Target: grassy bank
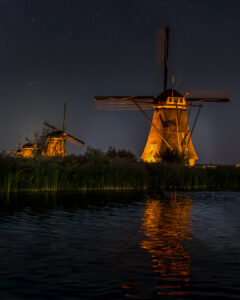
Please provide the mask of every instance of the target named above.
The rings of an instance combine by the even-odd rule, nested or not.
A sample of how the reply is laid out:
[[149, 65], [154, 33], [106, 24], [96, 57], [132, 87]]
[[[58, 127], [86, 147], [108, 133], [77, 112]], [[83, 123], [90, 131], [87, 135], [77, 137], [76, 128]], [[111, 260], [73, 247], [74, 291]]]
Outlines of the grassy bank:
[[85, 155], [75, 156], [69, 156], [65, 158], [55, 158], [49, 159], [43, 158], [23, 159], [19, 159], [8, 157], [0, 157], [0, 191], [5, 193], [23, 191], [48, 191], [71, 190], [108, 190], [110, 189], [119, 190], [168, 189], [195, 190], [214, 189], [238, 189], [240, 186], [240, 168], [231, 167], [203, 168], [198, 167], [188, 168], [180, 164], [166, 163], [147, 164], [142, 162], [137, 161], [133, 154], [125, 150], [117, 151], [111, 149], [105, 153], [99, 150], [92, 149], [88, 149]]

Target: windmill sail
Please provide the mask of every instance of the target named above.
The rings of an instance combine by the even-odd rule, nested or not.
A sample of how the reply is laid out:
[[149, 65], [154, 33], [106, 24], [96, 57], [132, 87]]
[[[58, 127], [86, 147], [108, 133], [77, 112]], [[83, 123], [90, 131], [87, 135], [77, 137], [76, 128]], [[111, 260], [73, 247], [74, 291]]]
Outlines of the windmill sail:
[[79, 145], [79, 144], [83, 146], [84, 145], [86, 144], [82, 141], [69, 134], [66, 134], [65, 136], [65, 140], [66, 139], [71, 142], [75, 144]]
[[68, 104], [64, 103], [64, 109], [63, 124], [63, 132], [65, 132], [66, 128], [66, 115], [67, 105]]
[[53, 124], [47, 121], [44, 121], [44, 125], [54, 130], [58, 131], [61, 129], [58, 128]]
[[167, 87], [168, 75], [168, 38], [169, 32], [168, 28], [157, 28], [156, 32], [157, 50], [156, 60], [157, 74], [157, 86], [160, 86], [164, 91]]
[[141, 96], [143, 97], [135, 96], [120, 96], [116, 97], [112, 96], [96, 96], [95, 99], [95, 105], [96, 109], [103, 110], [101, 109], [108, 110], [138, 110], [138, 109], [135, 104], [136, 102], [145, 110], [150, 110], [152, 109], [151, 105], [154, 101], [154, 97], [152, 96]]
[[186, 96], [186, 99], [188, 103], [195, 102], [229, 102], [229, 90], [223, 90], [219, 89], [217, 90], [201, 90], [189, 91], [185, 92]]

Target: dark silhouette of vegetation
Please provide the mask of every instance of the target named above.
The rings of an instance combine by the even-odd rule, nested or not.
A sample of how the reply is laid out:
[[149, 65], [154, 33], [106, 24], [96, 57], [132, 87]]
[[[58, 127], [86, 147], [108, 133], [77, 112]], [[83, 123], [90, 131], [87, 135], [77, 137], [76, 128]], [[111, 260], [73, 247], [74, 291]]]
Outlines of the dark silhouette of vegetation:
[[44, 128], [39, 132], [35, 132], [34, 139], [36, 146], [36, 150], [35, 155], [38, 156], [42, 155], [42, 152], [45, 152], [46, 148], [47, 136], [50, 132], [48, 129]]
[[187, 164], [188, 160], [184, 152], [181, 152], [176, 149], [172, 150], [171, 151], [168, 147], [167, 149], [164, 153], [160, 153], [156, 155], [156, 158], [162, 157], [161, 158], [163, 162], [178, 163]]
[[88, 148], [84, 155], [50, 158], [43, 157], [27, 158], [16, 158], [5, 156], [0, 156], [0, 192], [8, 193], [22, 191], [48, 191], [71, 190], [106, 190], [110, 189], [119, 190], [125, 190], [132, 189], [136, 190], [151, 189], [171, 189], [192, 190], [215, 189], [238, 189], [240, 186], [240, 168], [227, 166], [214, 168], [203, 168], [198, 166], [190, 168], [180, 163], [170, 163], [164, 162], [151, 164], [138, 161], [133, 153], [125, 150], [117, 150], [111, 147], [105, 152], [98, 149]]
[[37, 157], [41, 156], [43, 151], [44, 153], [46, 149], [47, 136], [50, 132], [50, 130], [45, 128], [43, 128], [40, 130], [34, 131], [33, 138], [26, 137], [26, 140], [31, 143], [37, 146], [34, 152], [34, 156]]

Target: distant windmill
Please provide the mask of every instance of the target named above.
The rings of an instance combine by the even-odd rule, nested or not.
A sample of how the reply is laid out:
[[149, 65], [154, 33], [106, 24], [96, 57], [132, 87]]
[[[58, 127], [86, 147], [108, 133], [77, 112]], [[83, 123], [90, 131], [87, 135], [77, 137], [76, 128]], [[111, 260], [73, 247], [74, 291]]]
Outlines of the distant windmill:
[[27, 143], [22, 146], [21, 141], [21, 137], [19, 134], [18, 139], [17, 150], [5, 150], [4, 153], [11, 155], [17, 158], [30, 158], [34, 157], [34, 152], [36, 149], [36, 145], [28, 140], [28, 143]]
[[22, 148], [21, 154], [23, 158], [30, 158], [34, 157], [34, 153], [36, 149], [36, 145], [32, 143], [27, 143], [23, 145]]
[[65, 157], [66, 155], [66, 140], [67, 140], [72, 143], [74, 143], [81, 146], [85, 144], [84, 142], [80, 140], [65, 132], [66, 128], [66, 112], [67, 106], [65, 102], [64, 104], [64, 112], [63, 125], [62, 130], [60, 129], [56, 126], [47, 121], [44, 122], [44, 125], [48, 126], [49, 128], [53, 129], [53, 132], [52, 132], [47, 135], [46, 148], [43, 152], [42, 155], [51, 157], [56, 156], [60, 156]]
[[[166, 151], [177, 152], [184, 155], [190, 166], [193, 166], [198, 158], [192, 143], [191, 137], [203, 103], [208, 102], [229, 102], [228, 97], [216, 97], [216, 93], [213, 97], [206, 97], [206, 93], [200, 97], [190, 97], [188, 92], [183, 95], [174, 89], [167, 89], [168, 77], [168, 28], [158, 29], [158, 38], [161, 38], [161, 55], [157, 61], [158, 65], [162, 65], [163, 73], [163, 91], [158, 97], [150, 96], [95, 96], [96, 106], [98, 109], [119, 110], [139, 110], [151, 125], [150, 131], [148, 137], [145, 147], [141, 157], [146, 162], [154, 162], [161, 161]], [[188, 122], [192, 107], [197, 107], [198, 109], [191, 131]], [[153, 108], [153, 114], [152, 121], [147, 115], [144, 110], [149, 110]]]

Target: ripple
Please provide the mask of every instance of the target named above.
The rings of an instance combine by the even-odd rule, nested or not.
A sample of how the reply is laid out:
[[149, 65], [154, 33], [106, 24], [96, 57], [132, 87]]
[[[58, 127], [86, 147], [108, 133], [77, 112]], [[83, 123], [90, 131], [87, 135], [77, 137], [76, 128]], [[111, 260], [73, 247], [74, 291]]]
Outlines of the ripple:
[[60, 299], [121, 299], [125, 298], [142, 299], [201, 299], [205, 298], [220, 299], [239, 299], [240, 249], [240, 192], [200, 192], [177, 194], [173, 197], [167, 194], [149, 193], [132, 193], [92, 194], [61, 194], [54, 197], [54, 203], [50, 195], [45, 202], [42, 194], [38, 199], [29, 195], [0, 203], [0, 279], [0, 299], [49, 299], [53, 297]]

